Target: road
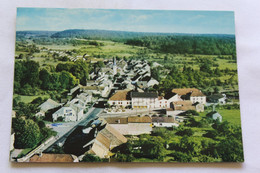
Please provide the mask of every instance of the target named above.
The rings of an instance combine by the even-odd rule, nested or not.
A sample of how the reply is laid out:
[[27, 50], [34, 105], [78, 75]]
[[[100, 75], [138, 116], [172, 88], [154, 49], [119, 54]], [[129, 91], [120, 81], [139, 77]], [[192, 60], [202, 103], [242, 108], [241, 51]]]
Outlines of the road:
[[95, 119], [103, 110], [102, 108], [91, 108], [88, 113], [84, 115], [85, 118], [79, 122], [75, 122], [75, 124], [71, 124], [71, 126], [70, 128], [66, 128], [66, 132], [64, 129], [62, 133], [59, 134], [65, 134], [61, 136], [52, 137], [37, 147], [37, 148], [30, 152], [25, 156], [17, 160], [17, 162], [27, 162], [29, 158], [33, 156], [34, 154], [42, 152], [42, 151], [47, 152], [51, 150], [53, 146], [57, 145], [60, 143], [64, 143], [69, 135], [79, 126], [86, 126], [90, 121]]
[[51, 151], [53, 147], [60, 144], [64, 144], [64, 143], [70, 134], [79, 126], [86, 126], [90, 121], [95, 119], [96, 117], [97, 119], [97, 115], [101, 113], [104, 110], [101, 108], [94, 108], [88, 115], [87, 117], [82, 120], [74, 126], [67, 132], [62, 136], [60, 137], [55, 141], [50, 144], [50, 143], [46, 145], [46, 146], [41, 149], [42, 151], [47, 152]]

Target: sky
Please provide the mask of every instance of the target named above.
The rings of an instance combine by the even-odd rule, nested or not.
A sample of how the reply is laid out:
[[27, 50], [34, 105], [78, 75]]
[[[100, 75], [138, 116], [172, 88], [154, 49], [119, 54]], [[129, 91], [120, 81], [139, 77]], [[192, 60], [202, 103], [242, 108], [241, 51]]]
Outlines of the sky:
[[124, 31], [145, 32], [177, 33], [213, 34], [235, 34], [234, 16], [234, 12], [230, 11], [182, 11], [160, 10], [125, 10], [93, 9], [44, 8], [17, 8], [16, 31], [23, 31], [28, 30], [33, 31], [62, 31], [68, 29], [92, 29]]

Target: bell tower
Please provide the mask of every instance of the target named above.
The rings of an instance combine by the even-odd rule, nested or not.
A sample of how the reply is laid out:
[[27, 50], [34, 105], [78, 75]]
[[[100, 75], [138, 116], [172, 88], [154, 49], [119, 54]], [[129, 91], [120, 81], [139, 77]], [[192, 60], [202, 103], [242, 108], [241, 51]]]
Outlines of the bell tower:
[[117, 70], [116, 59], [117, 58], [113, 57], [113, 75], [116, 75], [117, 74]]

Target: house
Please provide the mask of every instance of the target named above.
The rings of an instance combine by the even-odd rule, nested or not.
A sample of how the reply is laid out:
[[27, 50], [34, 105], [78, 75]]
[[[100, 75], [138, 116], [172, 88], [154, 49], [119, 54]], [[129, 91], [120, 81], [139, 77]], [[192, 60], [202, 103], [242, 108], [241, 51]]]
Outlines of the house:
[[67, 138], [63, 146], [64, 150], [64, 152], [73, 154], [80, 157], [86, 153], [95, 155], [101, 158], [109, 158], [111, 153], [110, 151], [115, 147], [127, 142], [127, 140], [119, 131], [115, 129], [111, 126], [101, 119], [97, 119], [88, 126], [87, 127], [83, 126], [79, 126], [75, 129], [75, 133], [71, 133]]
[[166, 93], [164, 97], [166, 103], [167, 100], [167, 104], [166, 107], [169, 108], [174, 106], [170, 103], [178, 101], [182, 101], [182, 100], [179, 95], [175, 93], [169, 92], [170, 93]]
[[178, 94], [182, 100], [189, 100], [193, 103], [197, 103], [196, 102], [203, 104], [206, 104], [206, 97], [199, 89], [193, 88], [183, 88], [181, 89], [174, 89], [173, 88], [172, 93]]
[[68, 96], [71, 96], [72, 97], [79, 93], [80, 90], [80, 86], [79, 85], [75, 86], [74, 88], [72, 88], [68, 94]]
[[65, 122], [73, 121], [77, 121], [78, 119], [78, 117], [76, 111], [72, 108], [68, 106], [65, 106], [61, 108], [54, 113], [52, 115], [53, 121], [57, 121], [60, 116]]
[[40, 110], [38, 113], [37, 112], [35, 116], [40, 117], [46, 116], [45, 115], [45, 113], [50, 110], [58, 107], [62, 105], [63, 104], [58, 103], [51, 99], [49, 99], [47, 100], [39, 106], [37, 107], [41, 109]]
[[143, 75], [142, 73], [143, 77], [140, 79], [138, 80], [141, 81], [146, 82], [147, 86], [150, 87], [154, 87], [152, 86], [157, 85], [160, 83], [149, 75], [151, 74], [148, 74], [147, 70]]
[[156, 104], [158, 108], [166, 108], [171, 107], [169, 105], [169, 101], [163, 97], [161, 95], [160, 97], [159, 95], [158, 100], [156, 100]]
[[56, 154], [46, 153], [42, 153], [40, 154], [36, 154], [32, 156], [29, 160], [29, 162], [46, 162], [50, 163], [61, 162], [79, 162], [78, 158], [74, 155], [70, 154]]
[[146, 134], [150, 134], [152, 130], [152, 125], [151, 127], [152, 119], [148, 116], [141, 116], [143, 117], [136, 116], [132, 116], [130, 117], [111, 117], [105, 118], [106, 122], [119, 131], [120, 131], [121, 134], [126, 135], [135, 135]]
[[174, 117], [152, 117], [152, 123], [153, 127], [176, 127], [180, 125], [176, 122]]
[[80, 91], [85, 93], [90, 92], [97, 95], [101, 95], [102, 91], [103, 91], [104, 87], [96, 86], [84, 86], [80, 85]]
[[211, 95], [207, 97], [207, 102], [209, 103], [213, 103], [226, 104], [226, 99], [227, 99], [225, 94], [213, 94], [215, 95]]
[[77, 121], [83, 118], [84, 111], [86, 104], [87, 103], [83, 101], [85, 100], [83, 100], [76, 98], [67, 103], [67, 105], [75, 111], [77, 117], [76, 121]]
[[158, 97], [157, 93], [147, 92], [132, 92], [131, 94], [132, 108], [155, 108], [160, 106], [156, 105], [156, 101], [158, 98]]
[[97, 132], [96, 136], [91, 142], [87, 143], [84, 147], [88, 147], [89, 149], [87, 152], [87, 153], [99, 156], [101, 158], [109, 158], [110, 156], [110, 152], [113, 148], [118, 146], [122, 144], [127, 142], [127, 140], [119, 131], [115, 129], [111, 126], [109, 124], [105, 124], [100, 131]]
[[148, 87], [153, 87], [154, 85], [158, 85], [160, 83], [158, 81], [153, 78], [151, 78], [148, 82], [148, 84], [147, 82]]
[[110, 105], [114, 105], [126, 107], [131, 105], [130, 90], [118, 90], [113, 96], [109, 98], [108, 103]]
[[184, 100], [186, 101], [179, 101], [173, 102], [173, 110], [178, 111], [181, 113], [181, 112], [189, 110], [196, 110], [198, 112], [203, 112], [204, 110], [204, 105], [200, 103], [196, 103], [194, 104], [190, 101], [188, 100]]
[[217, 111], [213, 111], [209, 113], [206, 115], [206, 116], [214, 120], [220, 120], [218, 121], [222, 122], [222, 117]]
[[80, 93], [82, 94], [76, 95], [78, 96], [76, 97], [84, 102], [84, 106], [85, 105], [90, 102], [92, 101], [92, 94], [84, 93]]

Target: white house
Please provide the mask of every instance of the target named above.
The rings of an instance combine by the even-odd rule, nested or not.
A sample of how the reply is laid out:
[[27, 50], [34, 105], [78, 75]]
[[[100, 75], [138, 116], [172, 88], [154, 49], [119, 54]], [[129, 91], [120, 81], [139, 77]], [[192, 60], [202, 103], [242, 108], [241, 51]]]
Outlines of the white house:
[[175, 118], [173, 117], [152, 117], [152, 123], [153, 127], [178, 127], [179, 125], [175, 120]]
[[160, 106], [156, 104], [158, 99], [158, 97], [157, 93], [141, 92], [132, 92], [131, 95], [132, 104], [132, 108], [157, 108]]
[[172, 93], [178, 94], [182, 100], [190, 100], [193, 104], [199, 102], [197, 103], [206, 104], [206, 97], [199, 89], [193, 88], [182, 88], [180, 89], [174, 89], [173, 88]]
[[182, 101], [182, 100], [178, 94], [172, 93], [167, 93], [164, 97], [165, 100], [167, 100], [167, 106], [165, 107], [169, 108], [172, 107], [171, 103], [174, 102], [178, 101]]
[[77, 115], [74, 109], [70, 107], [63, 107], [58, 110], [52, 115], [53, 121], [57, 121], [59, 117], [62, 117], [65, 122], [73, 121], [77, 121], [78, 117], [77, 119]]
[[217, 119], [221, 122], [222, 122], [222, 116], [217, 112], [215, 112], [212, 116], [213, 121], [214, 120], [218, 120]]
[[155, 85], [158, 85], [160, 83], [158, 81], [152, 78], [148, 81], [148, 84], [147, 82], [148, 87], [151, 87]]
[[160, 95], [156, 101], [156, 107], [161, 108], [168, 108], [169, 107], [168, 104], [168, 100], [161, 96]]
[[129, 106], [131, 105], [130, 90], [118, 90], [113, 96], [109, 98], [108, 103], [110, 105], [122, 106], [124, 107]]
[[92, 95], [90, 95], [92, 94], [82, 93], [78, 95], [77, 98], [83, 101], [84, 101], [85, 105], [86, 104], [92, 101]]

